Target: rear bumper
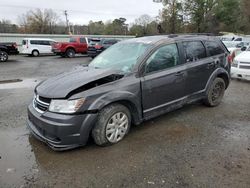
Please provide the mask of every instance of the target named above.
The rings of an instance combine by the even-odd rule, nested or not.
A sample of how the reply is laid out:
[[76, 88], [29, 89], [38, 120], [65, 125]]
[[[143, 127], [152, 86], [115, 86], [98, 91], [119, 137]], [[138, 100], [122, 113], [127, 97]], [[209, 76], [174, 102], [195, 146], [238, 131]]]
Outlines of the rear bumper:
[[241, 69], [233, 67], [231, 67], [231, 77], [234, 78], [248, 80], [250, 81], [250, 68], [249, 70], [247, 69]]
[[52, 51], [52, 53], [61, 54], [59, 53], [64, 53], [62, 50], [53, 48]]
[[89, 57], [95, 57], [99, 55], [102, 51], [100, 50], [88, 50], [87, 53]]
[[8, 54], [11, 55], [18, 55], [19, 53], [20, 52], [16, 49], [17, 50], [10, 50]]
[[96, 121], [97, 114], [93, 114], [71, 115], [65, 115], [48, 112], [45, 112], [43, 115], [35, 110], [32, 104], [28, 106], [28, 116], [27, 125], [30, 131], [36, 138], [45, 143], [53, 149], [59, 151], [66, 150], [74, 148], [85, 145], [88, 139], [90, 131], [94, 125], [95, 119]]

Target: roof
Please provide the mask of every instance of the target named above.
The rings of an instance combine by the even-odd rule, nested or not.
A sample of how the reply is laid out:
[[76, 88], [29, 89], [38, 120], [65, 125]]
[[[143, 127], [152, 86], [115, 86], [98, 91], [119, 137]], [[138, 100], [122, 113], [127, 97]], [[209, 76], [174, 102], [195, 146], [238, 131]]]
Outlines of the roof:
[[54, 41], [54, 39], [46, 38], [24, 38], [24, 40], [36, 40], [49, 41]]
[[199, 40], [206, 38], [204, 39], [208, 39], [212, 37], [214, 37], [213, 36], [205, 34], [173, 34], [169, 35], [162, 35], [150, 36], [135, 38], [124, 41], [124, 43], [131, 42], [136, 42], [140, 43], [151, 44], [156, 43], [160, 41], [173, 41], [187, 39], [193, 38], [191, 39], [201, 39]]

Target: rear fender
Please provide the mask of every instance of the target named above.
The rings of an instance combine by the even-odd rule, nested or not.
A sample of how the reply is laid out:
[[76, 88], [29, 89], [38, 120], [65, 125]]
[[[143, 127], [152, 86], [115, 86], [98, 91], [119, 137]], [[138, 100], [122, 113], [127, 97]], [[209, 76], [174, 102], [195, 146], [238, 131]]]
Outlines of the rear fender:
[[223, 79], [224, 79], [224, 80], [226, 84], [226, 89], [228, 88], [230, 81], [230, 76], [228, 72], [225, 69], [219, 68], [215, 70], [211, 75], [206, 85], [205, 92], [206, 90], [206, 94], [208, 94], [208, 91], [215, 78], [219, 77]]

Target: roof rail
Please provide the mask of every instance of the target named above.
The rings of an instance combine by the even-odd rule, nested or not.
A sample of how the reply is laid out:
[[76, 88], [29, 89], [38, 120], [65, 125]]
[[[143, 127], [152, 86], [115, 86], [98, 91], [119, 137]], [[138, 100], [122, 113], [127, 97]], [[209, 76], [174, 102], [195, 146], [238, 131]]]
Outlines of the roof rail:
[[218, 36], [216, 34], [212, 33], [182, 33], [178, 34], [169, 34], [168, 37], [171, 38], [177, 37], [180, 36], [196, 36], [194, 35], [199, 36]]

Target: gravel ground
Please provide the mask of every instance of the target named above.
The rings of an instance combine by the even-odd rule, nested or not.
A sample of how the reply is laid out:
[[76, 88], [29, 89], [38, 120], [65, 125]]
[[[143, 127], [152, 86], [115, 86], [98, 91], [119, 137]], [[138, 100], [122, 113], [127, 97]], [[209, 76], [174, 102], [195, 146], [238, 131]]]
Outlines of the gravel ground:
[[[198, 103], [180, 109], [134, 127], [124, 141], [111, 147], [98, 147], [90, 140], [87, 146], [67, 152], [55, 152], [42, 143], [30, 136], [26, 126], [26, 109], [33, 96], [33, 88], [40, 80], [74, 68], [89, 62], [89, 58], [81, 56], [73, 59], [65, 59], [53, 56], [46, 56], [37, 58], [18, 56], [10, 58], [9, 62], [0, 64], [0, 188], [11, 187], [23, 188], [30, 187], [77, 187], [162, 187], [211, 187], [215, 188], [242, 187], [249, 187], [250, 181], [250, 82], [232, 81], [221, 105], [215, 108], [208, 108]], [[1, 84], [1, 80], [20, 79], [25, 81], [14, 84]]]

